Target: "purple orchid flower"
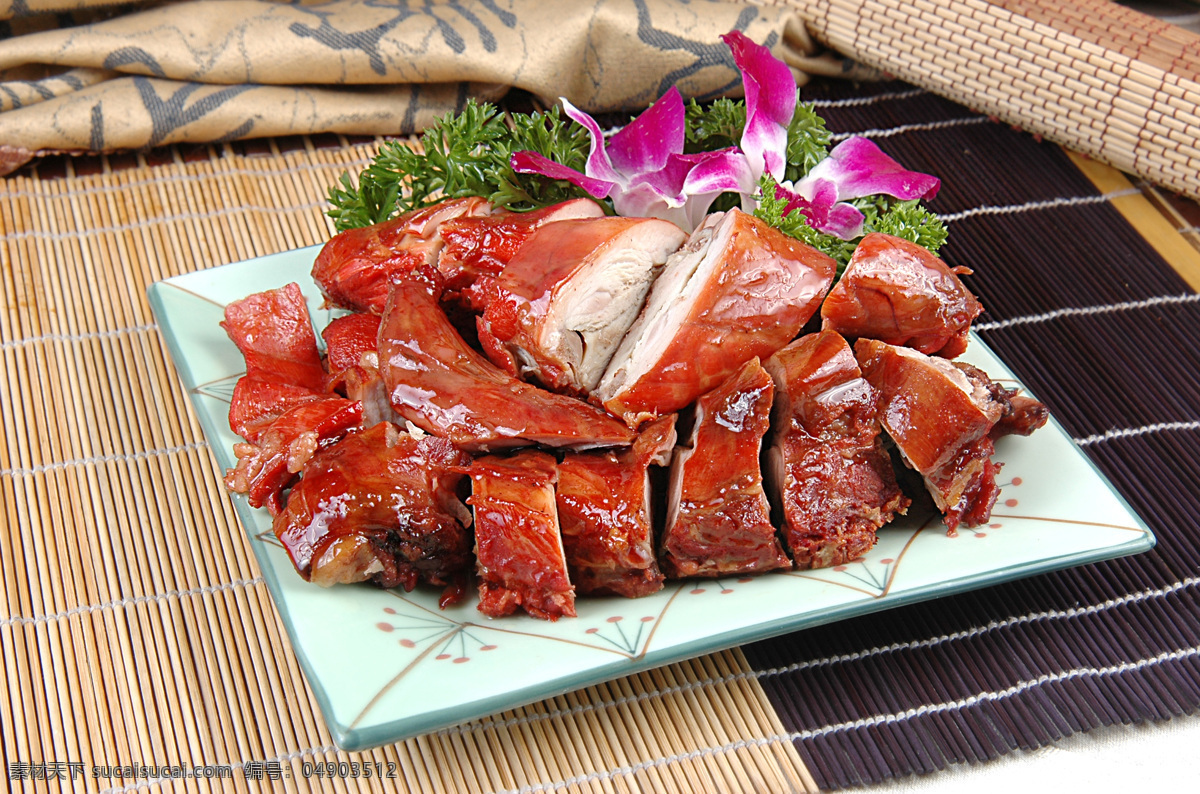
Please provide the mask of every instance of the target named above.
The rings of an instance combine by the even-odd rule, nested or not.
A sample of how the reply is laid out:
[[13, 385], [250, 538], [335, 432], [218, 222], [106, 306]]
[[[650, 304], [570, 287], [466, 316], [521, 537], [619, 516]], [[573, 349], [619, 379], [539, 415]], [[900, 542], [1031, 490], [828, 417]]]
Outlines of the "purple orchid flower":
[[817, 230], [849, 241], [861, 235], [864, 218], [860, 210], [845, 202], [851, 199], [878, 194], [885, 194], [901, 200], [932, 199], [940, 189], [940, 180], [930, 175], [906, 170], [865, 137], [851, 137], [839, 144], [803, 178], [794, 184], [782, 183], [776, 187], [776, 198], [787, 200], [786, 213], [798, 208]]
[[735, 30], [721, 37], [730, 49], [743, 78], [747, 118], [739, 146], [746, 157], [756, 182], [764, 170], [777, 180], [782, 180], [787, 163], [787, 139], [797, 102], [797, 88], [794, 75], [786, 64], [773, 56], [768, 48], [755, 43], [739, 31]]
[[536, 173], [555, 179], [563, 179], [582, 188], [596, 198], [611, 198], [616, 213], [626, 216], [656, 217], [672, 221], [689, 231], [699, 224], [717, 196], [728, 191], [752, 195], [757, 181], [739, 151], [733, 148], [690, 155], [684, 154], [686, 116], [682, 98], [674, 86], [649, 108], [625, 127], [605, 140], [603, 132], [593, 118], [563, 99], [565, 114], [587, 129], [592, 139], [585, 174], [559, 164], [535, 152], [522, 151], [512, 154], [511, 165], [518, 173]]

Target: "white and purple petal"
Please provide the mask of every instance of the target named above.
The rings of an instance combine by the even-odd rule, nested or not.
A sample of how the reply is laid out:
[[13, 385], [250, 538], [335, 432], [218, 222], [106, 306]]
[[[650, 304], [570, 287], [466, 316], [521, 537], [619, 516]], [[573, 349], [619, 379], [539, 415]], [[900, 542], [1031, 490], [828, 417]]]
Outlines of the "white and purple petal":
[[577, 108], [565, 98], [561, 98], [565, 114], [570, 118], [588, 130], [591, 139], [589, 155], [587, 160], [585, 169], [588, 176], [612, 182], [620, 182], [620, 176], [613, 166], [608, 154], [604, 135], [598, 123], [587, 113]]
[[787, 65], [773, 56], [768, 48], [755, 43], [738, 30], [722, 36], [723, 41], [729, 46], [736, 64], [742, 73], [747, 113], [747, 119], [740, 145], [757, 177], [765, 171], [778, 180], [782, 180], [787, 163], [787, 131], [793, 117], [797, 100], [797, 89], [794, 76]]
[[851, 240], [861, 235], [865, 218], [861, 211], [849, 204], [838, 202], [838, 189], [834, 183], [826, 179], [808, 177], [790, 189], [785, 183], [775, 187], [775, 199], [786, 200], [784, 216], [797, 209], [808, 219], [809, 225], [821, 232], [846, 240]]
[[608, 159], [615, 171], [628, 177], [662, 169], [671, 155], [682, 152], [685, 144], [686, 126], [686, 113], [681, 95], [677, 88], [672, 87], [652, 105], [619, 131], [609, 137], [606, 148]]
[[591, 177], [554, 161], [536, 152], [525, 150], [512, 153], [509, 163], [515, 172], [539, 174], [553, 179], [564, 180], [585, 190], [595, 198], [607, 198], [616, 186], [615, 182]]
[[805, 182], [811, 179], [827, 179], [837, 185], [838, 198], [842, 200], [882, 193], [900, 199], [933, 199], [940, 187], [940, 180], [930, 175], [906, 170], [865, 137], [851, 137], [834, 147], [827, 158], [816, 165], [805, 178]]

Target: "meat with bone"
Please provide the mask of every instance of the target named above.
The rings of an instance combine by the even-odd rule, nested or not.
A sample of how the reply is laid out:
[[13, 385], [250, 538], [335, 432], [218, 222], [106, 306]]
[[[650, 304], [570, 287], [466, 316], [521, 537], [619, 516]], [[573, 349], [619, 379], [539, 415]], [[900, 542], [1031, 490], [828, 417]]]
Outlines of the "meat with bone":
[[474, 510], [477, 570], [480, 598], [478, 610], [491, 617], [508, 615], [521, 608], [534, 617], [555, 620], [562, 616], [575, 617], [575, 593], [569, 579], [558, 522], [555, 497], [556, 462], [553, 456], [536, 450], [523, 450], [509, 457], [487, 456], [476, 459], [468, 469], [472, 482], [472, 494], [468, 501]]
[[545, 391], [503, 372], [466, 343], [447, 318], [437, 299], [438, 289], [428, 276], [397, 279], [383, 317], [379, 340], [379, 367], [395, 412], [429, 433], [447, 438], [463, 448], [477, 451], [534, 444], [558, 447], [585, 448], [628, 445], [634, 434], [616, 419], [577, 399]]
[[764, 364], [776, 383], [771, 444], [767, 454], [767, 476], [782, 512], [784, 538], [797, 569], [832, 567], [854, 560], [875, 546], [877, 529], [905, 511], [910, 502], [900, 490], [880, 432], [879, 410], [880, 394], [864, 378], [848, 342], [833, 331], [825, 331], [800, 338], [777, 352]]
[[894, 346], [876, 340], [859, 339], [854, 348], [865, 378], [882, 393], [881, 422], [906, 464], [922, 475], [925, 485], [944, 518], [950, 534], [954, 534], [959, 525], [976, 526], [987, 521], [999, 492], [994, 478], [1000, 466], [992, 461], [994, 429], [1005, 413], [1005, 404], [992, 393], [991, 382], [942, 358], [927, 356], [910, 348]]
[[632, 598], [651, 594], [663, 588], [663, 579], [655, 555], [651, 503], [650, 465], [668, 465], [676, 439], [676, 414], [670, 414], [649, 425], [634, 442], [631, 449], [618, 451], [567, 452], [558, 467], [557, 504], [560, 526], [570, 577], [580, 595], [613, 594]]
[[778, 539], [762, 483], [760, 456], [763, 438], [768, 429], [774, 389], [772, 378], [754, 357], [714, 390], [700, 397], [696, 404], [694, 426], [687, 445], [676, 450], [671, 469], [666, 522], [663, 538], [661, 563], [669, 577], [709, 577], [755, 573], [792, 566]]
[[492, 205], [482, 198], [470, 197], [449, 200], [370, 226], [346, 230], [336, 235], [323, 246], [314, 263], [312, 277], [331, 305], [358, 311], [383, 312], [391, 280], [415, 268], [435, 266], [443, 244], [440, 228], [447, 221], [465, 216], [486, 216], [492, 212]]
[[737, 209], [710, 215], [676, 254], [672, 255], [652, 288], [645, 307], [623, 340], [592, 396], [632, 426], [659, 415], [677, 411], [713, 389], [755, 356], [765, 358], [792, 340], [817, 309], [837, 270], [833, 259]]
[[496, 278], [535, 230], [546, 223], [562, 220], [604, 217], [604, 211], [597, 202], [584, 198], [578, 198], [529, 212], [500, 212], [490, 215], [464, 215], [441, 224], [440, 233], [445, 244], [438, 258], [437, 267], [444, 278], [447, 293], [460, 293], [471, 288], [479, 278]]
[[954, 358], [966, 350], [970, 324], [982, 311], [983, 307], [959, 279], [958, 274], [971, 272], [964, 268], [951, 268], [926, 248], [898, 237], [880, 233], [872, 233], [863, 237], [855, 249], [844, 273], [831, 290], [821, 308], [822, 327], [848, 337], [878, 339], [889, 344], [908, 346], [926, 354]]
[[231, 428], [247, 441], [234, 446], [237, 462], [224, 479], [231, 491], [245, 494], [253, 507], [266, 506], [274, 516], [282, 509], [282, 495], [318, 447], [331, 443], [362, 420], [362, 404], [325, 393], [326, 372], [322, 364], [305, 298], [295, 283], [255, 294], [226, 306], [222, 326], [243, 354], [247, 373], [235, 386], [229, 416]]
[[535, 379], [554, 391], [585, 395], [595, 388], [620, 341], [637, 316], [658, 270], [687, 236], [673, 223], [651, 218], [606, 217], [554, 222], [540, 227], [529, 238], [496, 279], [495, 289], [479, 324], [479, 338], [490, 359], [511, 374]]
[[426, 436], [418, 440], [389, 423], [380, 423], [368, 429], [352, 433], [314, 455], [305, 467], [303, 477], [290, 493], [285, 510], [274, 519], [273, 530], [303, 577], [323, 586], [370, 581], [382, 587], [412, 590], [419, 582], [446, 586], [469, 571], [471, 562], [470, 515], [457, 490], [464, 477], [459, 469], [471, 460], [445, 440]]
[[336, 441], [349, 430], [360, 425], [362, 418], [362, 403], [330, 395], [303, 402], [283, 412], [258, 434], [254, 442], [235, 444], [234, 451], [237, 461], [235, 467], [226, 473], [225, 484], [233, 492], [246, 494], [251, 507], [267, 506], [272, 515], [278, 515], [283, 507], [282, 493], [298, 476], [314, 453]]
[[326, 345], [326, 364], [330, 372], [329, 386], [332, 391], [363, 404], [363, 427], [371, 427], [380, 422], [385, 421], [401, 424], [405, 421], [392, 408], [386, 387], [378, 368], [378, 332], [381, 322], [380, 316], [368, 313], [355, 313], [334, 319], [321, 333]]

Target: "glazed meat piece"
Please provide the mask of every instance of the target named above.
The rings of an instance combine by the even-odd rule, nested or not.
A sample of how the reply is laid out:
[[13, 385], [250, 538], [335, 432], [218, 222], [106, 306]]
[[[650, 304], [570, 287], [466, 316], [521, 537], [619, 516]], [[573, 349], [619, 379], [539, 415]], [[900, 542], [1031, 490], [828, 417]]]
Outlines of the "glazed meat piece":
[[768, 429], [774, 389], [773, 380], [755, 357], [717, 388], [697, 400], [693, 430], [687, 445], [676, 450], [673, 462], [661, 561], [667, 576], [679, 577], [739, 575], [792, 567], [771, 524], [769, 504], [763, 488], [759, 459], [763, 438]]
[[633, 426], [653, 417], [680, 410], [720, 384], [754, 356], [765, 358], [792, 340], [819, 306], [836, 272], [835, 260], [737, 209], [710, 215], [679, 252], [671, 256], [652, 289], [646, 305], [617, 350], [592, 397]]
[[771, 444], [767, 456], [767, 477], [782, 513], [784, 538], [797, 569], [837, 566], [860, 557], [875, 545], [877, 529], [905, 511], [910, 502], [898, 487], [890, 458], [883, 446], [878, 412], [881, 395], [864, 378], [848, 342], [833, 331], [824, 331], [803, 337], [778, 351], [765, 364], [776, 385]]
[[333, 319], [322, 331], [321, 335], [326, 347], [326, 367], [331, 374], [335, 374], [345, 369], [360, 365], [363, 354], [377, 354], [378, 330], [381, 323], [380, 317], [374, 314], [358, 312]]
[[229, 421], [231, 430], [250, 443], [256, 444], [273, 423], [287, 411], [304, 403], [322, 399], [324, 394], [305, 387], [243, 377], [236, 382], [230, 405]]
[[380, 328], [379, 353], [380, 370], [395, 412], [428, 432], [445, 437], [467, 450], [486, 450], [534, 444], [558, 447], [583, 448], [628, 445], [634, 436], [621, 422], [580, 400], [548, 392], [503, 372], [464, 342], [439, 305], [432, 282], [413, 277], [396, 281]]
[[547, 223], [561, 220], [604, 217], [604, 211], [597, 202], [584, 198], [579, 198], [528, 212], [500, 212], [490, 215], [467, 215], [448, 221], [441, 226], [440, 233], [445, 244], [438, 259], [437, 266], [444, 279], [447, 293], [458, 293], [472, 286], [480, 276], [493, 278], [499, 275], [523, 244], [536, 229]]
[[294, 482], [308, 461], [317, 450], [336, 441], [349, 430], [360, 425], [362, 418], [362, 403], [329, 395], [304, 402], [283, 412], [258, 434], [254, 442], [235, 444], [234, 451], [237, 461], [235, 467], [226, 473], [225, 484], [233, 492], [246, 494], [250, 505], [255, 508], [266, 506], [273, 515], [278, 515], [283, 507], [282, 492]]
[[222, 327], [239, 349], [246, 361], [246, 378], [299, 386], [317, 392], [324, 391], [326, 373], [322, 363], [306, 302], [297, 283], [291, 283], [283, 287], [254, 294], [228, 305], [225, 309]]
[[380, 422], [404, 423], [403, 419], [392, 408], [386, 387], [378, 368], [377, 340], [381, 319], [377, 314], [355, 313], [335, 319], [321, 332], [327, 348], [326, 363], [330, 373], [330, 390], [363, 404], [363, 427], [371, 427]]
[[954, 358], [966, 350], [970, 323], [982, 312], [983, 307], [963, 284], [957, 275], [971, 272], [965, 268], [950, 268], [942, 260], [922, 246], [888, 234], [872, 233], [862, 237], [844, 273], [831, 290], [821, 309], [823, 328], [836, 331], [847, 337], [878, 339], [889, 344], [907, 346], [926, 354]]
[[371, 226], [346, 230], [336, 235], [323, 246], [314, 263], [312, 277], [324, 294], [329, 304], [357, 311], [382, 312], [387, 299], [391, 279], [415, 268], [435, 265], [443, 245], [440, 226], [448, 221], [465, 216], [486, 216], [492, 212], [492, 205], [482, 198], [470, 197], [448, 200]]
[[491, 617], [506, 616], [521, 608], [534, 617], [556, 621], [561, 616], [575, 617], [574, 590], [569, 579], [559, 529], [555, 498], [556, 462], [553, 456], [536, 450], [524, 450], [509, 457], [487, 456], [476, 459], [468, 470], [472, 480], [472, 494], [468, 501], [474, 510], [477, 569], [480, 596], [479, 611]]
[[447, 441], [427, 436], [418, 440], [389, 423], [380, 423], [366, 430], [354, 432], [312, 456], [299, 483], [291, 490], [286, 509], [276, 517], [272, 528], [303, 578], [324, 586], [370, 581], [384, 588], [401, 587], [410, 591], [420, 582], [444, 586], [468, 572], [471, 564], [470, 515], [457, 490], [464, 477], [460, 470], [471, 460]]
[[650, 465], [668, 465], [676, 439], [674, 413], [649, 424], [628, 450], [567, 453], [558, 467], [557, 504], [561, 533], [571, 580], [580, 595], [619, 595], [632, 598], [651, 594], [663, 588], [663, 577], [656, 561], [651, 506]]
[[496, 280], [496, 288], [479, 323], [479, 338], [489, 358], [507, 372], [524, 378], [530, 376], [554, 391], [585, 395], [595, 387], [624, 334], [636, 318], [658, 270], [686, 239], [685, 233], [671, 222], [650, 218], [609, 217], [554, 222], [536, 230]]
[[1050, 414], [1044, 404], [1030, 397], [1019, 394], [1018, 390], [1009, 389], [994, 381], [982, 370], [964, 362], [954, 362], [955, 367], [963, 371], [972, 382], [986, 388], [993, 399], [1001, 405], [1001, 416], [989, 434], [994, 440], [1006, 435], [1016, 435], [1027, 436], [1047, 423]]
[[1004, 404], [993, 396], [989, 386], [943, 358], [927, 356], [910, 348], [889, 345], [876, 340], [859, 339], [854, 348], [865, 378], [882, 393], [881, 422], [906, 464], [922, 475], [929, 493], [942, 513], [950, 534], [954, 534], [960, 523], [974, 527], [987, 521], [999, 491], [994, 478], [1000, 466], [992, 461], [992, 431], [1004, 414]]

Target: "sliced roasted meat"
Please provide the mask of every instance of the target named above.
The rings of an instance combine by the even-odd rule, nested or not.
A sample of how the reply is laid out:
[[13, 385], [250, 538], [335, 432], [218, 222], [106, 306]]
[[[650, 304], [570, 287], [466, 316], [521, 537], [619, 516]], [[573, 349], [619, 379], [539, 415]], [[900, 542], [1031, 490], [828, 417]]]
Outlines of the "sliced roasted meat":
[[569, 579], [558, 522], [555, 497], [556, 463], [554, 456], [535, 450], [524, 450], [509, 457], [487, 456], [476, 459], [468, 470], [472, 480], [472, 494], [468, 501], [474, 509], [477, 570], [480, 598], [478, 610], [491, 617], [507, 616], [520, 608], [536, 618], [555, 620], [562, 616], [575, 617], [574, 590]]
[[383, 312], [392, 278], [416, 268], [435, 265], [444, 242], [439, 229], [447, 221], [465, 216], [485, 216], [492, 213], [492, 205], [482, 198], [471, 197], [448, 200], [371, 226], [346, 230], [334, 236], [323, 246], [314, 263], [312, 277], [324, 294], [329, 304], [358, 311]]
[[322, 331], [321, 335], [326, 347], [326, 366], [330, 374], [335, 374], [345, 369], [360, 365], [363, 354], [373, 354], [377, 352], [378, 334], [381, 319], [379, 315], [362, 312], [358, 312], [333, 319]]
[[1006, 435], [1016, 435], [1027, 436], [1047, 423], [1049, 416], [1048, 408], [1036, 399], [1020, 394], [1018, 390], [1007, 388], [992, 379], [982, 370], [970, 364], [955, 361], [955, 366], [966, 374], [972, 383], [983, 386], [1001, 407], [1001, 416], [990, 432], [993, 440]]
[[983, 307], [957, 276], [971, 272], [965, 268], [951, 268], [923, 246], [883, 233], [872, 233], [863, 237], [855, 249], [844, 273], [832, 289], [821, 308], [823, 328], [836, 331], [847, 337], [876, 339], [890, 344], [911, 347], [925, 354], [954, 358], [966, 350], [970, 323], [982, 312]]
[[290, 492], [286, 509], [276, 517], [272, 528], [303, 578], [324, 586], [369, 581], [386, 588], [401, 587], [411, 591], [419, 582], [443, 586], [469, 571], [471, 563], [470, 517], [457, 488], [464, 478], [460, 468], [470, 463], [469, 456], [455, 449], [448, 441], [426, 436], [418, 440], [389, 423], [380, 423], [366, 430], [354, 432], [312, 456], [299, 483]]
[[784, 538], [797, 569], [836, 566], [860, 557], [876, 544], [876, 530], [904, 511], [910, 502], [897, 485], [890, 457], [884, 448], [878, 412], [881, 395], [864, 378], [848, 342], [833, 331], [825, 331], [800, 338], [776, 352], [765, 364], [776, 385], [771, 446], [767, 455], [767, 475], [782, 513]]
[[225, 484], [233, 492], [246, 494], [251, 507], [267, 506], [272, 515], [278, 515], [283, 507], [282, 492], [293, 483], [314, 453], [336, 441], [349, 430], [360, 425], [362, 418], [362, 403], [335, 396], [327, 395], [303, 402], [285, 411], [258, 433], [255, 442], [238, 443], [233, 448], [237, 461], [235, 467], [226, 473]]
[[305, 387], [271, 381], [242, 377], [236, 383], [231, 400], [229, 416], [230, 429], [251, 444], [257, 443], [272, 423], [287, 411], [304, 403], [321, 399], [325, 394]]
[[652, 289], [644, 309], [622, 341], [592, 396], [633, 427], [648, 419], [684, 408], [702, 394], [715, 388], [754, 356], [765, 358], [792, 340], [816, 311], [836, 272], [835, 260], [737, 209], [710, 215], [679, 252], [671, 256]]
[[662, 590], [663, 578], [656, 560], [651, 506], [650, 465], [668, 465], [675, 442], [675, 414], [670, 414], [649, 425], [635, 440], [631, 449], [618, 451], [567, 452], [558, 467], [557, 504], [562, 538], [570, 577], [580, 595], [619, 595], [627, 597], [640, 597]]
[[326, 377], [306, 301], [297, 284], [291, 283], [283, 287], [254, 294], [226, 306], [221, 325], [245, 358], [247, 378], [304, 387], [316, 392], [324, 391]]
[[992, 461], [992, 431], [1005, 413], [1004, 403], [994, 396], [988, 385], [943, 358], [927, 356], [910, 348], [889, 345], [876, 340], [860, 339], [854, 348], [865, 378], [882, 393], [881, 422], [906, 464], [921, 474], [952, 535], [960, 524], [974, 526], [987, 522], [999, 491], [994, 478], [1000, 466]]
[[755, 573], [791, 567], [771, 521], [769, 504], [763, 488], [760, 464], [763, 437], [768, 430], [774, 390], [773, 380], [755, 357], [722, 384], [697, 400], [693, 430], [687, 445], [676, 450], [672, 467], [661, 562], [669, 577], [710, 577]]
[[498, 275], [537, 228], [547, 223], [562, 220], [603, 217], [604, 211], [597, 202], [584, 198], [578, 198], [529, 212], [500, 212], [490, 215], [466, 215], [448, 221], [441, 226], [440, 233], [445, 243], [436, 264], [445, 281], [447, 293], [459, 293], [469, 288], [481, 277], [494, 278]]
[[448, 438], [465, 449], [486, 450], [534, 444], [558, 447], [586, 448], [627, 445], [632, 441], [633, 433], [615, 418], [577, 399], [548, 392], [505, 373], [468, 345], [447, 318], [437, 299], [437, 289], [428, 279], [404, 278], [395, 282], [380, 329], [379, 366], [394, 410], [427, 432]]
[[495, 290], [479, 324], [479, 338], [492, 361], [511, 374], [535, 379], [552, 390], [583, 395], [595, 387], [625, 333], [634, 321], [661, 266], [686, 238], [685, 233], [671, 222], [650, 218], [605, 217], [555, 222], [536, 229], [497, 279]]
[[363, 404], [363, 427], [372, 427], [380, 422], [404, 423], [404, 419], [395, 412], [391, 405], [387, 389], [378, 368], [378, 332], [381, 322], [380, 316], [368, 313], [354, 313], [333, 320], [322, 332], [327, 351], [326, 363], [330, 373], [329, 380], [330, 390]]

